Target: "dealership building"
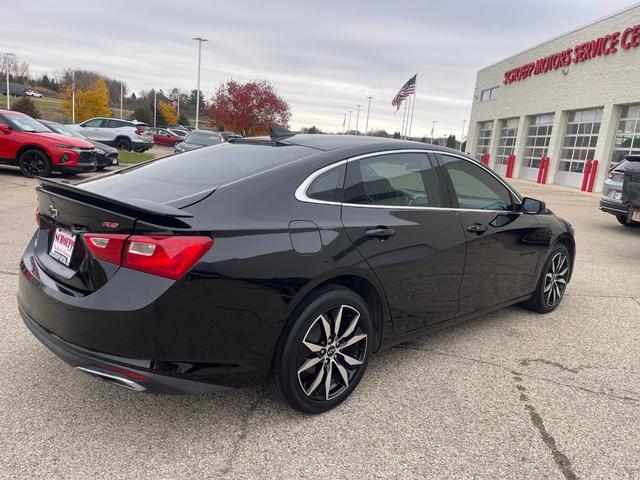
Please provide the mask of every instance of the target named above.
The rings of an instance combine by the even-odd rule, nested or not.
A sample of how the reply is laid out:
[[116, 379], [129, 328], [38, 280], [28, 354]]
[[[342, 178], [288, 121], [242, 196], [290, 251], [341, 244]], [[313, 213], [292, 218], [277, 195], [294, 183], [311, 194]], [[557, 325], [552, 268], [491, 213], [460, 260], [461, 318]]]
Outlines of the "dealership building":
[[635, 6], [591, 24], [562, 35], [483, 69], [477, 74], [466, 150], [502, 175], [581, 188], [588, 176], [594, 191], [601, 191], [609, 166], [630, 154], [640, 154], [640, 6]]

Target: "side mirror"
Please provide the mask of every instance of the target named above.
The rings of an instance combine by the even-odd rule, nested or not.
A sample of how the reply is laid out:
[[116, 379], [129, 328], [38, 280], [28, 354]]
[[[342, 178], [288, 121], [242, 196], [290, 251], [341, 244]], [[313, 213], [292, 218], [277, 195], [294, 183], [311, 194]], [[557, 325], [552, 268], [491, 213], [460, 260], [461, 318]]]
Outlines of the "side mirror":
[[11, 133], [12, 130], [11, 127], [5, 124], [0, 124], [0, 132], [7, 134]]
[[522, 212], [526, 214], [539, 214], [545, 211], [546, 209], [545, 203], [543, 201], [527, 197], [524, 197], [522, 204]]

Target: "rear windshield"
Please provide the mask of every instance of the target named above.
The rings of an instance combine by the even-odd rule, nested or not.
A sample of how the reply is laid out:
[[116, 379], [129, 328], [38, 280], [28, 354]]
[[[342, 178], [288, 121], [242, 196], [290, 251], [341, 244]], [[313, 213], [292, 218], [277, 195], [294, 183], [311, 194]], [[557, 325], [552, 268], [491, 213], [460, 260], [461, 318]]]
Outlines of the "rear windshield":
[[185, 141], [188, 143], [192, 143], [198, 145], [208, 146], [215, 145], [221, 143], [221, 138], [217, 135], [198, 132], [193, 132], [188, 135]]
[[201, 192], [208, 189], [224, 185], [313, 154], [316, 150], [296, 145], [280, 146], [236, 144], [223, 143], [219, 145], [186, 152], [152, 161], [133, 168], [127, 169], [118, 174], [98, 179], [81, 184], [82, 188], [114, 198], [135, 198], [161, 202], [168, 202]]

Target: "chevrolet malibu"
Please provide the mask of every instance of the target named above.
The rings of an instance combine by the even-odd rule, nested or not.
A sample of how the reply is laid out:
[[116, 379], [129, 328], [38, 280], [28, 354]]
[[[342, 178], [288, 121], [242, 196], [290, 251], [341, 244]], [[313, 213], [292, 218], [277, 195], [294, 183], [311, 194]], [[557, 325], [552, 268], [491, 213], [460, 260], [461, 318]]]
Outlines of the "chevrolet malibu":
[[269, 380], [277, 396], [299, 411], [318, 414], [336, 406], [354, 392], [374, 352], [416, 336], [517, 303], [540, 314], [555, 310], [561, 302], [572, 274], [575, 249], [572, 227], [547, 209], [542, 201], [522, 197], [492, 171], [457, 150], [406, 141], [357, 136], [299, 135], [275, 127], [270, 138], [241, 139], [156, 160], [74, 185], [45, 179], [38, 188], [37, 229], [22, 258], [18, 292], [19, 310], [28, 328], [40, 341], [69, 364], [93, 376], [136, 391], [158, 393], [204, 393]]

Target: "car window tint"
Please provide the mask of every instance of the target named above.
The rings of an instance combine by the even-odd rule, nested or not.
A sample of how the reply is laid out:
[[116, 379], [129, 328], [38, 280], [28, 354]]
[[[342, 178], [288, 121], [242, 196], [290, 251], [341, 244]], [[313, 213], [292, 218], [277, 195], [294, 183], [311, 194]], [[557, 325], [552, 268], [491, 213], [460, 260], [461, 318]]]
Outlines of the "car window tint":
[[216, 134], [207, 133], [199, 132], [192, 132], [186, 139], [186, 143], [192, 143], [198, 145], [206, 145], [204, 146], [215, 145], [221, 143], [220, 137]]
[[341, 202], [342, 198], [342, 190], [344, 182], [344, 177], [346, 168], [344, 165], [334, 168], [317, 177], [308, 188], [306, 193], [308, 198], [325, 201], [336, 202]]
[[459, 208], [497, 210], [510, 210], [512, 206], [511, 196], [507, 188], [493, 176], [471, 161], [447, 155], [440, 155], [441, 162], [451, 181], [454, 191], [455, 198]]
[[102, 124], [102, 119], [95, 119], [87, 121], [82, 125], [85, 127], [93, 127], [91, 128], [100, 127]]
[[344, 198], [344, 203], [391, 206], [421, 206], [438, 207], [442, 206], [436, 173], [432, 167], [426, 154], [416, 153], [403, 153], [380, 155], [349, 162], [348, 167]]
[[139, 198], [142, 194], [145, 199], [158, 202], [167, 202], [209, 189], [221, 186], [312, 155], [317, 154], [317, 150], [301, 146], [282, 146], [235, 144], [224, 143], [211, 147], [203, 148], [153, 160], [140, 165], [120, 171], [117, 175], [100, 178], [84, 184], [82, 188], [98, 193], [105, 193], [114, 198]]

